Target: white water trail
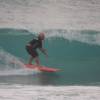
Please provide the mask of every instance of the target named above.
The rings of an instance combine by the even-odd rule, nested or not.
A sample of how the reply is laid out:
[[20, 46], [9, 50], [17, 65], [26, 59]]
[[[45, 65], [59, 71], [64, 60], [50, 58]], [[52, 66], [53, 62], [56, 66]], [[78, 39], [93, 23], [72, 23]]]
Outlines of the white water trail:
[[8, 75], [6, 76], [11, 75], [29, 75], [34, 73], [34, 74], [38, 72], [34, 70], [34, 71], [30, 69], [24, 67], [24, 64], [20, 61], [22, 60], [14, 56], [7, 52], [6, 52], [2, 49], [0, 49], [0, 76], [3, 76]]

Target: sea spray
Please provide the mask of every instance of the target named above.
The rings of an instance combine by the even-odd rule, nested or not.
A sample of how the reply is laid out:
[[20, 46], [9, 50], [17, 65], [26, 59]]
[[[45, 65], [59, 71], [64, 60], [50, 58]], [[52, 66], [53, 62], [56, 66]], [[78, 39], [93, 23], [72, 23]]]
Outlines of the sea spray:
[[28, 69], [24, 67], [24, 63], [22, 63], [22, 59], [14, 56], [14, 55], [11, 54], [7, 52], [2, 49], [0, 49], [0, 76], [4, 76], [8, 75], [6, 76], [11, 75], [32, 75], [34, 72], [34, 74], [38, 72], [36, 71], [34, 71], [30, 69]]

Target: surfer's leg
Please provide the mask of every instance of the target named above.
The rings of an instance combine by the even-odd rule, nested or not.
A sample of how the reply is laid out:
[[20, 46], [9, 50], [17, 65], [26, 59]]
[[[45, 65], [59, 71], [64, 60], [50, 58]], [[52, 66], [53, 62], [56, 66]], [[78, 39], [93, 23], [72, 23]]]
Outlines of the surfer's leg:
[[32, 64], [33, 57], [31, 56], [30, 56], [28, 64]]
[[29, 61], [28, 59], [28, 64], [32, 64], [33, 56], [33, 52], [32, 47], [28, 46], [26, 46], [26, 49], [30, 56]]
[[36, 50], [32, 49], [32, 47], [28, 46], [26, 46], [26, 49], [30, 56], [28, 63], [28, 64], [32, 64], [33, 59], [34, 59], [36, 64], [38, 65], [39, 63], [38, 57], [37, 59], [38, 54]]
[[40, 65], [40, 61], [38, 57], [39, 56], [35, 57], [34, 58], [35, 64], [39, 66]]

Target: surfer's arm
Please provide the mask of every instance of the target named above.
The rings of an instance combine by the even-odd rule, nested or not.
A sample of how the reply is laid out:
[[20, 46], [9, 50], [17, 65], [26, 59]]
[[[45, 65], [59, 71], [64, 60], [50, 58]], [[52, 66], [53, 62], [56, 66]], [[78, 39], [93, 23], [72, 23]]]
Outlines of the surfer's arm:
[[47, 56], [48, 58], [48, 55], [46, 49], [42, 48], [39, 48], [41, 52]]

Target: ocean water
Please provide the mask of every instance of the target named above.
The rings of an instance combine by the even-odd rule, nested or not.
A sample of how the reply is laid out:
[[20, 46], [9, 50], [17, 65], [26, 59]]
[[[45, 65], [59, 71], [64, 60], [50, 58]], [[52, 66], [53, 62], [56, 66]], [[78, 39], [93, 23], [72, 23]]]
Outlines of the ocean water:
[[[0, 85], [0, 99], [3, 100], [11, 100], [15, 99], [19, 100], [23, 99], [36, 100], [46, 99], [44, 100], [52, 100], [56, 99], [61, 100], [78, 100], [76, 99], [86, 100], [90, 99], [91, 100], [99, 100], [100, 96], [100, 87], [99, 89], [100, 83], [100, 77], [99, 79], [100, 73], [100, 60], [99, 62], [100, 56], [100, 48], [98, 40], [99, 36], [99, 31], [84, 30], [78, 31], [70, 31], [70, 33], [66, 30], [52, 30], [44, 31], [47, 33], [46, 38], [44, 42], [44, 46], [48, 51], [49, 56], [48, 59], [40, 52], [39, 51], [41, 63], [43, 65], [61, 69], [61, 71], [54, 73], [45, 73], [39, 72], [35, 70], [27, 69], [20, 64], [19, 61], [26, 63], [29, 57], [29, 56], [26, 51], [25, 48], [26, 43], [34, 37], [34, 39], [37, 35], [36, 33], [32, 33], [26, 30], [16, 29], [12, 29], [2, 28], [4, 29], [0, 29]], [[17, 62], [14, 64], [11, 62], [13, 61]], [[9, 93], [5, 91], [10, 91]], [[55, 35], [53, 34], [56, 33]], [[63, 35], [58, 35], [61, 34]], [[69, 35], [70, 37], [67, 36]], [[17, 95], [12, 95], [15, 94]]]
[[[99, 79], [100, 73], [100, 36], [100, 15], [99, 11], [100, 7], [100, 0], [83, 0], [85, 1], [79, 0], [33, 0], [0, 0], [0, 100], [53, 100], [57, 99], [58, 100], [100, 100], [100, 77]], [[25, 49], [26, 43], [32, 39], [37, 37], [40, 31], [46, 32], [45, 33], [46, 38], [43, 46], [47, 49], [49, 57], [47, 59], [39, 50], [41, 64], [47, 66], [61, 69], [61, 71], [54, 73], [42, 72], [25, 68], [20, 62], [27, 63], [29, 56]], [[14, 61], [16, 63], [11, 63]]]

